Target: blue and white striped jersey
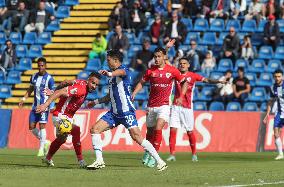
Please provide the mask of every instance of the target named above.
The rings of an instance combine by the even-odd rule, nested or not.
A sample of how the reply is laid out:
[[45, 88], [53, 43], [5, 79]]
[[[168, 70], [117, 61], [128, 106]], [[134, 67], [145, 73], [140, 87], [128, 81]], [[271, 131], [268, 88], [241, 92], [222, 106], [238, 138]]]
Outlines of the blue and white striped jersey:
[[111, 101], [111, 112], [118, 115], [123, 115], [127, 112], [134, 112], [135, 108], [131, 100], [131, 90], [130, 79], [131, 79], [129, 70], [128, 69], [125, 65], [121, 65], [118, 69], [122, 69], [125, 70], [126, 74], [125, 76], [115, 77], [109, 80], [109, 90]]
[[280, 118], [284, 118], [284, 80], [282, 84], [282, 85], [278, 86], [280, 85], [274, 84], [271, 88], [271, 96], [277, 99], [276, 101], [277, 103], [277, 111], [276, 111], [279, 116], [280, 114]]
[[[45, 88], [50, 88], [48, 89], [54, 90], [54, 80], [52, 76], [50, 74], [46, 73], [42, 76], [38, 74], [40, 73], [35, 73], [35, 74], [31, 76], [30, 83], [34, 88], [34, 102], [32, 108], [32, 110], [35, 110], [36, 107], [44, 103], [45, 103], [48, 98], [43, 92]], [[50, 108], [52, 108], [51, 106]]]

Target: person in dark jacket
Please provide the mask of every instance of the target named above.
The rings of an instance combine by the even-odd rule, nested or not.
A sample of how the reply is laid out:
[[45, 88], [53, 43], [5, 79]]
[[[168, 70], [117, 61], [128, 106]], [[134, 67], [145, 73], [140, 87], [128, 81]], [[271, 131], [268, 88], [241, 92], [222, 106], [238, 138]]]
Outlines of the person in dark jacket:
[[274, 15], [270, 15], [269, 18], [269, 22], [266, 23], [264, 27], [264, 44], [272, 46], [274, 50], [275, 50], [278, 44], [280, 39], [280, 35], [279, 26], [277, 22], [275, 21], [275, 17]]
[[240, 41], [238, 36], [235, 31], [234, 27], [230, 27], [229, 34], [224, 39], [222, 50], [223, 49], [223, 55], [222, 53], [223, 58], [228, 58], [232, 59], [233, 63], [237, 59], [239, 55], [240, 45]]
[[143, 13], [143, 9], [140, 5], [140, 2], [137, 0], [135, 0], [133, 6], [133, 7], [130, 11], [130, 24], [131, 28], [134, 32], [136, 36], [137, 37], [140, 31], [144, 29], [144, 28], [147, 24], [147, 20], [146, 19], [144, 11]]
[[163, 38], [165, 34], [166, 28], [163, 21], [162, 20], [161, 16], [158, 14], [155, 15], [155, 20], [153, 24], [152, 24], [150, 29], [149, 34], [151, 41], [152, 44], [157, 44], [158, 46], [162, 46], [163, 44]]
[[123, 53], [127, 53], [125, 52], [129, 49], [130, 43], [129, 45], [129, 41], [127, 37], [122, 31], [121, 25], [116, 25], [115, 29], [115, 33], [113, 34], [109, 40], [107, 50], [116, 49]]
[[6, 71], [9, 68], [13, 68], [16, 64], [16, 58], [17, 60], [16, 52], [11, 41], [12, 40], [7, 40], [6, 43], [6, 47], [4, 51], [2, 53], [0, 61], [1, 63], [1, 67], [3, 67]]
[[18, 8], [15, 12], [8, 20], [7, 29], [9, 33], [13, 30], [14, 31], [20, 32], [24, 31], [24, 27], [26, 26], [29, 14], [29, 11], [26, 9], [25, 4], [24, 2], [19, 2], [18, 7]]

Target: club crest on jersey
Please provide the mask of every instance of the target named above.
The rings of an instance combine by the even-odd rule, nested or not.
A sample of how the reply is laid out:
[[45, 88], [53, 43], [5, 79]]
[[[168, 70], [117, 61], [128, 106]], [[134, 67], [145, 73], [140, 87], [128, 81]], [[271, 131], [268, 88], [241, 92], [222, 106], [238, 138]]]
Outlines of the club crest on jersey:
[[77, 92], [77, 88], [74, 88], [70, 90], [71, 95], [72, 94], [76, 94]]
[[169, 78], [171, 75], [171, 73], [166, 73], [166, 77]]

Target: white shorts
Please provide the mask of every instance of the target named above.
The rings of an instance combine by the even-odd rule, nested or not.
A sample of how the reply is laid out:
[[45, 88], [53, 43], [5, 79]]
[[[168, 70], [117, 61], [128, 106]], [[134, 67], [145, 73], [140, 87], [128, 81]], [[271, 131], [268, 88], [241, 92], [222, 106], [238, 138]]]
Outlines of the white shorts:
[[185, 128], [186, 131], [192, 131], [194, 127], [194, 118], [193, 109], [185, 108], [181, 106], [179, 106], [173, 105], [171, 109], [170, 126], [170, 127], [179, 128]]
[[162, 105], [164, 106], [156, 107], [148, 107], [147, 110], [146, 123], [147, 127], [152, 127], [156, 126], [157, 122], [157, 119], [160, 118], [164, 120], [165, 122], [169, 122], [170, 110], [170, 106], [168, 105]]

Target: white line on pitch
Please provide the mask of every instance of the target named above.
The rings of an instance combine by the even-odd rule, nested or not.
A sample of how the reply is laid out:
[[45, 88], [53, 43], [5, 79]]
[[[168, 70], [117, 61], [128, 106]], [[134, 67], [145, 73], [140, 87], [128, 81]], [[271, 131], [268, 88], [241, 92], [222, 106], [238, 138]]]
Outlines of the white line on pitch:
[[250, 184], [235, 185], [220, 186], [214, 186], [217, 187], [240, 187], [255, 186], [270, 185], [284, 184], [284, 181], [278, 181], [280, 182], [276, 182], [264, 183]]

